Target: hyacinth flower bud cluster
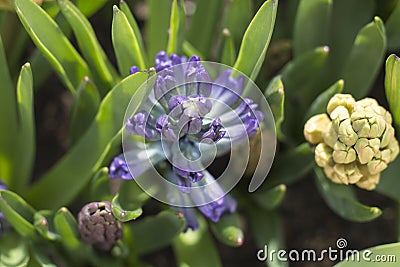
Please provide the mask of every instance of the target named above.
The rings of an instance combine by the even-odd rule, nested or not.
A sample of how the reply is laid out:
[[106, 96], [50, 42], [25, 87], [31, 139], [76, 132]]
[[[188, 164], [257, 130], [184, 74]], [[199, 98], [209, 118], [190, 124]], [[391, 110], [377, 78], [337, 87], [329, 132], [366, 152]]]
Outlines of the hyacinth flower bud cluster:
[[368, 98], [357, 101], [349, 94], [336, 94], [329, 102], [327, 108], [327, 114], [321, 114], [311, 117], [306, 123], [304, 129], [304, 135], [307, 141], [315, 145], [315, 160], [318, 166], [322, 167], [327, 177], [336, 183], [343, 184], [355, 184], [359, 187], [368, 190], [374, 190], [380, 179], [380, 173], [387, 168], [388, 164], [396, 158], [399, 152], [399, 147], [392, 124], [392, 118], [390, 113], [378, 104], [376, 100]]
[[89, 244], [93, 245], [97, 248], [101, 250], [107, 251], [111, 250], [118, 240], [122, 239], [123, 233], [122, 226], [122, 222], [119, 221], [113, 216], [111, 208], [111, 203], [108, 201], [104, 201], [100, 202], [93, 202], [86, 205], [82, 208], [78, 215], [78, 227], [80, 235], [83, 241]]
[[[109, 167], [110, 173], [110, 178], [135, 179], [151, 167], [147, 162], [157, 163], [167, 159], [175, 159], [179, 158], [178, 152], [183, 154], [183, 158], [192, 159], [199, 157], [201, 144], [215, 145], [219, 148], [229, 147], [232, 142], [253, 136], [257, 131], [261, 122], [264, 118], [263, 113], [257, 109], [258, 105], [248, 98], [241, 98], [244, 88], [244, 80], [242, 76], [234, 78], [230, 70], [225, 70], [213, 81], [198, 57], [194, 56], [189, 59], [173, 54], [168, 56], [163, 50], [156, 55], [154, 66], [157, 73], [153, 89], [149, 97], [155, 105], [151, 111], [140, 109], [127, 120], [125, 127], [128, 134], [143, 137], [148, 148], [146, 153], [150, 158], [145, 160], [140, 158], [141, 153], [139, 144], [126, 160], [122, 154], [114, 159]], [[186, 166], [171, 164], [166, 176], [170, 178], [173, 183], [177, 185], [182, 193], [182, 198], [186, 198], [185, 194], [190, 195], [192, 186], [200, 187], [206, 185], [212, 184], [212, 188], [204, 189], [201, 196], [187, 200], [194, 203], [202, 213], [212, 221], [217, 222], [224, 213], [230, 213], [236, 210], [237, 203], [233, 198], [227, 195], [214, 201], [213, 195], [220, 194], [223, 190], [207, 170]], [[190, 228], [194, 231], [198, 226], [195, 209], [187, 207], [175, 207], [185, 215], [187, 223], [186, 229]], [[159, 155], [163, 148], [175, 143], [179, 143], [180, 151], [171, 150], [165, 154]], [[131, 75], [140, 70], [134, 65], [131, 69]]]

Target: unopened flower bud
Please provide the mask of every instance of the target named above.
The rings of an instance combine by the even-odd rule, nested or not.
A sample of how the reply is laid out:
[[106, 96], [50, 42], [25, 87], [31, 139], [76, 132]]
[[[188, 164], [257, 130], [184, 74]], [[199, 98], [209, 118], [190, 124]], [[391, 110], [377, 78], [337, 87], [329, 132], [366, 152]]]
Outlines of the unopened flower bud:
[[99, 249], [109, 251], [123, 235], [122, 227], [122, 223], [115, 218], [112, 213], [111, 208], [111, 203], [108, 201], [104, 201], [100, 202], [93, 202], [86, 205], [81, 210], [78, 215], [78, 226], [81, 237], [83, 241], [89, 244], [92, 244]]

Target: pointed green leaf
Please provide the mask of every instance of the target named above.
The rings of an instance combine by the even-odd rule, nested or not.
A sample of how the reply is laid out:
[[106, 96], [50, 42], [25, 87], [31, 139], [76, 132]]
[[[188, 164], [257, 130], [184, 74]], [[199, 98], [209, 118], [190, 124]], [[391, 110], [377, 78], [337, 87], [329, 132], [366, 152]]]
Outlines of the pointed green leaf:
[[221, 47], [222, 49], [221, 53], [220, 62], [229, 66], [233, 66], [234, 63], [236, 59], [236, 50], [233, 38], [229, 30], [225, 28], [223, 31], [222, 36], [222, 43]]
[[388, 57], [386, 63], [385, 86], [386, 98], [389, 104], [390, 110], [394, 119], [395, 124], [400, 128], [400, 107], [399, 103], [400, 99], [400, 58], [394, 54], [393, 54]]
[[35, 44], [39, 48], [58, 74], [63, 82], [72, 93], [75, 93], [75, 89], [80, 83], [84, 76], [90, 76], [89, 73], [88, 67], [84, 61], [58, 26], [50, 16], [41, 8], [31, 0], [14, 0], [14, 5], [17, 13], [23, 25]]
[[282, 184], [269, 189], [262, 189], [257, 191], [250, 195], [251, 198], [261, 207], [267, 210], [272, 210], [279, 206], [283, 200], [286, 193], [286, 186]]
[[94, 171], [100, 167], [97, 162], [102, 158], [103, 154], [123, 126], [123, 120], [127, 106], [137, 90], [138, 90], [138, 94], [133, 98], [136, 104], [132, 106], [137, 108], [148, 92], [149, 88], [144, 87], [142, 91], [137, 89], [143, 84], [146, 86], [145, 82], [148, 76], [146, 73], [139, 72], [126, 78], [113, 88], [107, 96], [103, 99], [96, 117], [90, 127], [76, 145], [70, 149], [68, 153], [48, 172], [35, 184], [34, 184], [29, 192], [28, 197], [36, 206], [46, 208], [57, 208], [70, 202], [90, 180]]
[[265, 95], [274, 117], [276, 132], [279, 140], [284, 139], [284, 135], [281, 129], [281, 125], [284, 119], [284, 106], [285, 98], [284, 87], [280, 76], [276, 76], [270, 83], [264, 93]]
[[121, 0], [119, 5], [121, 10], [126, 16], [129, 23], [133, 30], [138, 42], [141, 53], [143, 53], [144, 60], [146, 61], [146, 67], [148, 64], [146, 60], [147, 60], [147, 56], [145, 48], [143, 41], [142, 35], [138, 25], [127, 3], [123, 0]]
[[149, 15], [146, 32], [149, 56], [149, 61], [153, 63], [155, 55], [160, 51], [167, 49], [168, 39], [168, 31], [170, 19], [171, 5], [171, 0], [148, 0], [149, 10]]
[[191, 18], [190, 25], [187, 34], [187, 39], [190, 43], [195, 44], [195, 47], [205, 56], [204, 60], [209, 57], [210, 52], [212, 47], [212, 43], [214, 39], [215, 31], [217, 27], [218, 20], [221, 14], [223, 1], [219, 0], [200, 0], [195, 2], [196, 5], [195, 12]]
[[219, 256], [217, 248], [207, 228], [207, 224], [203, 217], [199, 217], [199, 228], [195, 231], [188, 230], [186, 233], [182, 233], [174, 240], [173, 245], [174, 252], [178, 262], [178, 266], [185, 266], [198, 267], [209, 266], [218, 267], [223, 266]]
[[26, 201], [16, 194], [10, 191], [4, 190], [0, 190], [0, 210], [8, 221], [18, 233], [22, 236], [31, 238], [35, 238], [36, 234], [34, 225], [33, 224], [35, 211]]
[[25, 240], [24, 240], [14, 233], [7, 233], [6, 235], [0, 238], [1, 242], [0, 243], [0, 266], [5, 267], [17, 267], [15, 266], [22, 267], [27, 266], [30, 258], [29, 252], [28, 245]]
[[111, 185], [107, 167], [102, 167], [104, 168], [99, 169], [94, 175], [90, 183], [90, 191], [91, 199], [95, 200], [98, 199], [107, 200], [111, 201]]
[[12, 84], [7, 63], [2, 40], [0, 36], [0, 79], [2, 82], [2, 87], [0, 91], [0, 124], [3, 129], [7, 129], [7, 131], [0, 131], [0, 176], [5, 183], [9, 185], [13, 179], [14, 175], [13, 172], [15, 169], [17, 163], [14, 159], [15, 151], [15, 138], [17, 131], [18, 122], [17, 115], [17, 104], [14, 85]]
[[15, 188], [15, 190], [24, 190], [31, 177], [34, 162], [35, 152], [35, 123], [33, 107], [33, 87], [32, 74], [29, 63], [27, 63], [22, 68], [18, 79], [17, 88], [18, 120], [19, 118], [18, 132], [15, 145], [15, 149], [18, 157], [14, 159], [18, 166], [15, 166], [14, 177], [11, 182], [11, 188]]
[[154, 216], [147, 216], [147, 217], [130, 224], [131, 229], [134, 242], [134, 250], [139, 254], [143, 254], [151, 252], [161, 248], [168, 245], [172, 243], [173, 239], [180, 233], [181, 233], [186, 223], [185, 219], [182, 215], [175, 212], [167, 211], [161, 211], [158, 215]]
[[71, 147], [84, 135], [85, 131], [89, 128], [91, 123], [95, 117], [99, 107], [101, 100], [99, 93], [87, 76], [85, 77], [79, 87], [75, 96], [74, 102], [71, 111], [70, 128], [69, 126], [70, 141]]
[[[250, 22], [254, 13], [253, 8], [253, 1], [249, 0], [232, 0], [228, 2], [225, 8], [222, 21], [222, 28], [230, 31], [233, 41], [234, 47], [238, 47], [241, 42], [247, 26]], [[235, 49], [235, 53], [237, 52]]]
[[273, 32], [278, 4], [278, 0], [267, 0], [258, 11], [249, 25], [244, 35], [237, 59], [234, 65], [234, 68], [244, 73], [253, 80], [257, 77], [263, 63], [266, 52]]
[[[277, 258], [271, 259], [267, 253], [273, 250], [278, 251], [284, 248], [284, 236], [282, 227], [282, 223], [278, 213], [275, 211], [261, 211], [254, 207], [247, 207], [247, 211], [249, 216], [250, 222], [250, 228], [256, 240], [257, 246], [258, 248], [257, 253], [257, 257], [261, 258], [266, 257], [265, 261], [269, 267], [284, 267], [288, 266], [288, 263], [284, 261], [279, 261]], [[268, 250], [264, 247], [267, 246]]]
[[331, 13], [333, 0], [301, 0], [297, 11], [293, 35], [293, 48], [295, 57], [296, 57], [319, 46], [326, 45], [328, 41]]
[[185, 26], [185, 12], [183, 2], [182, 0], [173, 0], [171, 11], [169, 34], [167, 49], [167, 53], [170, 54], [174, 53], [178, 54], [182, 54], [182, 45], [184, 40]]
[[73, 31], [76, 37], [78, 45], [92, 72], [94, 79], [99, 86], [99, 90], [104, 94], [112, 88], [119, 80], [115, 70], [109, 61], [105, 53], [97, 39], [96, 35], [91, 25], [87, 19], [75, 5], [69, 0], [58, 0], [58, 4], [62, 13], [67, 20]]
[[192, 44], [187, 41], [184, 41], [182, 46], [183, 54], [190, 58], [191, 57], [195, 55], [199, 57], [201, 58], [199, 59], [204, 59], [204, 57], [201, 52], [198, 51]]
[[96, 12], [105, 5], [108, 1], [106, 0], [86, 1], [88, 0], [75, 0], [75, 2], [77, 6], [85, 16], [89, 17]]
[[78, 226], [75, 218], [70, 212], [67, 208], [63, 207], [57, 211], [54, 217], [54, 226], [56, 231], [61, 237], [61, 241], [68, 249], [73, 250], [79, 248], [80, 242], [78, 232]]
[[142, 209], [136, 205], [132, 205], [131, 203], [124, 203], [125, 205], [123, 208], [121, 202], [119, 195], [120, 194], [116, 194], [116, 195], [112, 200], [112, 212], [115, 217], [119, 220], [123, 222], [125, 222], [136, 219], [138, 217], [143, 213]]
[[282, 80], [285, 87], [285, 113], [292, 115], [286, 117], [284, 122], [282, 124], [283, 131], [288, 136], [299, 142], [304, 139], [302, 133], [303, 124], [302, 117], [307, 111], [312, 102], [324, 88], [318, 88], [316, 84], [318, 77], [321, 73], [326, 62], [330, 51], [328, 47], [319, 47], [300, 56], [285, 66], [281, 72]]
[[333, 267], [398, 267], [398, 261], [400, 257], [400, 243], [392, 243], [390, 244], [386, 244], [377, 246], [363, 250], [358, 253], [360, 257], [356, 257], [356, 254], [354, 257], [350, 256], [347, 260], [344, 260]]
[[397, 50], [400, 46], [400, 29], [398, 25], [400, 25], [400, 1], [397, 1], [396, 7], [394, 9], [387, 20], [385, 24], [387, 36], [388, 44], [388, 49], [393, 50]]
[[123, 77], [129, 75], [130, 67], [135, 65], [139, 67], [139, 69], [144, 70], [146, 69], [146, 65], [143, 51], [141, 51], [139, 42], [137, 37], [134, 31], [130, 25], [128, 20], [124, 13], [115, 6], [113, 7], [114, 13], [112, 24], [112, 40], [117, 61], [120, 73]]
[[244, 241], [244, 234], [239, 224], [239, 217], [237, 213], [231, 213], [229, 214], [224, 214], [217, 223], [211, 223], [211, 228], [216, 238], [221, 242], [229, 246], [238, 247], [242, 245]]
[[332, 182], [326, 177], [321, 168], [315, 166], [314, 169], [316, 176], [316, 181], [317, 187], [321, 195], [324, 199], [329, 207], [337, 214], [345, 219], [352, 221], [359, 222], [363, 222], [370, 221], [380, 216], [382, 212], [379, 208], [375, 207], [369, 207], [359, 203], [357, 199], [351, 186], [347, 185], [336, 184]]
[[[306, 173], [310, 171], [313, 165], [314, 160], [314, 156], [311, 149], [310, 144], [304, 143], [291, 150], [285, 153], [280, 153], [276, 155], [275, 159], [270, 171], [266, 180], [260, 189], [260, 191], [265, 190], [262, 188], [271, 188], [281, 184], [285, 184], [288, 185], [302, 178]], [[290, 168], [282, 168], [282, 166], [290, 166]]]
[[34, 224], [35, 228], [39, 233], [41, 235], [45, 238], [52, 241], [56, 240], [60, 237], [55, 233], [54, 229], [53, 220], [53, 212], [49, 210], [41, 210], [43, 211], [39, 211], [34, 214]]
[[379, 184], [377, 186], [376, 191], [387, 196], [392, 198], [400, 203], [400, 193], [399, 195], [400, 182], [398, 178], [398, 174], [400, 173], [400, 157], [397, 157], [395, 160], [388, 165], [387, 169], [382, 172], [381, 175]]
[[353, 46], [344, 66], [341, 77], [345, 80], [346, 84], [345, 92], [351, 93], [356, 99], [358, 99], [366, 96], [374, 82], [382, 63], [386, 49], [386, 40], [384, 24], [379, 17], [375, 17], [373, 22], [368, 24], [360, 30], [354, 42]]
[[327, 105], [330, 99], [336, 94], [338, 94], [342, 92], [344, 84], [344, 80], [339, 80], [334, 84], [326, 90], [319, 95], [312, 103], [305, 117], [305, 120], [307, 120], [312, 116], [317, 114], [326, 113]]

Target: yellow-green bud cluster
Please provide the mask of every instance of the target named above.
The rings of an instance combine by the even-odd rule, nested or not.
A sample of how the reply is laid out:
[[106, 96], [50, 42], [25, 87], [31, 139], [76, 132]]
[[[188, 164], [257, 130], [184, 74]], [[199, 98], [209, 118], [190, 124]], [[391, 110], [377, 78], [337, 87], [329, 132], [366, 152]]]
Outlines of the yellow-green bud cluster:
[[373, 190], [379, 182], [381, 172], [386, 168], [389, 163], [395, 159], [399, 152], [399, 147], [398, 142], [395, 137], [391, 114], [385, 109], [378, 104], [376, 100], [369, 98], [357, 101], [349, 94], [336, 94], [329, 102], [327, 108], [327, 113], [316, 115], [310, 118], [306, 123], [304, 129], [304, 135], [307, 141], [315, 145], [315, 160], [318, 165], [323, 168], [325, 173], [333, 182], [343, 184], [355, 184], [361, 188], [369, 190]]

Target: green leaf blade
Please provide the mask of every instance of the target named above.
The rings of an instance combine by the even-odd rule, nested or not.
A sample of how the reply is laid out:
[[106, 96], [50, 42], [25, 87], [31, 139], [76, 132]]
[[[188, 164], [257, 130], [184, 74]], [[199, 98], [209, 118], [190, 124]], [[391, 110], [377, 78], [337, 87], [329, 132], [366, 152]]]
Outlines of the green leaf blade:
[[390, 110], [394, 119], [396, 125], [400, 130], [400, 107], [399, 103], [400, 99], [400, 59], [397, 55], [393, 54], [388, 57], [386, 64], [385, 87], [386, 98], [389, 104]]
[[62, 13], [67, 20], [75, 35], [80, 49], [84, 56], [90, 68], [94, 70], [93, 74], [101, 87], [100, 88], [103, 93], [107, 92], [111, 88], [117, 83], [119, 79], [115, 71], [98, 41], [95, 33], [91, 25], [87, 19], [75, 5], [69, 0], [58, 0], [58, 4]]
[[219, 221], [211, 224], [211, 228], [214, 234], [220, 242], [226, 245], [234, 247], [239, 247], [243, 244], [244, 240], [244, 234], [239, 224], [239, 217], [237, 213], [231, 213], [229, 214], [225, 214], [221, 217]]
[[352, 221], [359, 222], [365, 222], [370, 221], [380, 216], [382, 212], [379, 208], [375, 207], [369, 207], [362, 204], [358, 202], [352, 189], [349, 185], [344, 185], [336, 184], [332, 182], [326, 177], [321, 168], [315, 166], [314, 170], [316, 175], [316, 179], [317, 187], [328, 206], [337, 214], [345, 219]]
[[171, 11], [169, 34], [167, 49], [167, 53], [170, 54], [174, 53], [178, 54], [182, 54], [182, 47], [184, 39], [185, 27], [185, 12], [182, 0], [173, 0]]
[[[57, 72], [63, 82], [72, 93], [75, 93], [75, 89], [79, 84], [83, 77], [90, 76], [88, 67], [86, 63], [75, 49], [67, 38], [62, 32], [58, 26], [54, 21], [47, 13], [31, 0], [14, 0], [15, 9], [20, 19], [26, 30], [34, 42]], [[46, 24], [46, 28], [42, 26]]]
[[249, 25], [244, 35], [237, 59], [234, 65], [234, 68], [244, 73], [253, 80], [256, 78], [261, 68], [272, 34], [275, 22], [278, 4], [278, 0], [267, 0], [261, 7]]
[[146, 62], [144, 57], [144, 53], [141, 49], [138, 39], [127, 18], [123, 11], [119, 10], [117, 6], [113, 6], [114, 14], [112, 24], [112, 41], [114, 48], [120, 73], [123, 77], [129, 75], [130, 67], [135, 65], [139, 67], [139, 69], [144, 70], [146, 69]]
[[350, 93], [357, 99], [365, 97], [371, 88], [380, 68], [386, 49], [386, 40], [385, 29], [382, 21], [379, 17], [375, 17], [373, 22], [368, 24], [360, 30], [355, 40], [349, 56], [343, 69], [341, 77], [343, 78], [346, 84], [345, 92]]
[[149, 17], [146, 30], [147, 42], [148, 43], [149, 61], [153, 62], [155, 57], [158, 52], [162, 50], [166, 50], [168, 45], [168, 31], [170, 20], [171, 4], [171, 0], [148, 0], [149, 8]]
[[[103, 100], [95, 119], [85, 134], [74, 147], [72, 147], [66, 155], [31, 188], [28, 197], [35, 206], [46, 208], [57, 208], [67, 205], [80, 191], [90, 180], [93, 173], [99, 168], [98, 161], [102, 159], [103, 154], [123, 126], [124, 115], [129, 102], [140, 86], [144, 84], [147, 78], [147, 74], [139, 72], [128, 77], [115, 86]], [[142, 100], [148, 94], [148, 88], [139, 91], [132, 100], [137, 104], [133, 106], [138, 107]]]
[[80, 247], [80, 243], [78, 231], [78, 226], [75, 218], [70, 212], [67, 208], [63, 207], [57, 211], [54, 217], [54, 224], [56, 232], [61, 236], [61, 242], [68, 248], [72, 250], [78, 249]]

